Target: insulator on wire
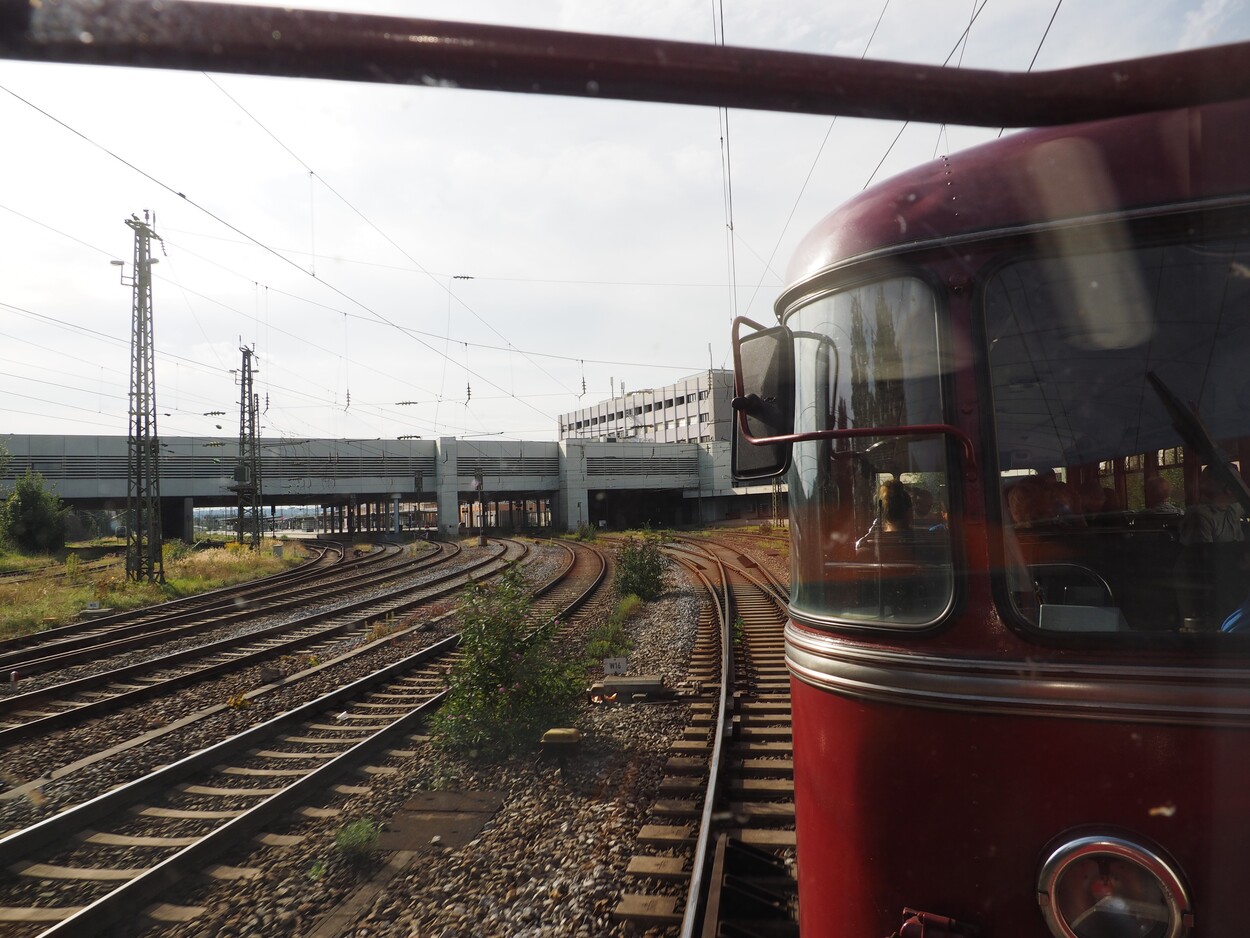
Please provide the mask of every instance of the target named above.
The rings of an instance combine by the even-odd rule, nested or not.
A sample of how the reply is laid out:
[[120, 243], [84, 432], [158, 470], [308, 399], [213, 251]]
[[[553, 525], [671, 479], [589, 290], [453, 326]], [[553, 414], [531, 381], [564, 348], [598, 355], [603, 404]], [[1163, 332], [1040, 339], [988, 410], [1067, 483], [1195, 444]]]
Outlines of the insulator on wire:
[[467, 383], [466, 386], [466, 405], [471, 399], [471, 384]]

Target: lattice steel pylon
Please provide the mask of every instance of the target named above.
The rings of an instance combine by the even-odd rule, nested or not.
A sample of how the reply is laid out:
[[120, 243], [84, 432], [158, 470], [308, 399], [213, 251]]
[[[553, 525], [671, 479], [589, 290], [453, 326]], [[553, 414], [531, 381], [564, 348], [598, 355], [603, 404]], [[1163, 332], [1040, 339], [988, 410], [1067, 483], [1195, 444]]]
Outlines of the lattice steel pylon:
[[155, 219], [145, 209], [143, 222], [133, 215], [124, 223], [135, 231], [133, 270], [128, 282], [123, 268], [121, 282], [133, 287], [133, 304], [131, 350], [131, 375], [129, 399], [127, 521], [126, 575], [129, 580], [164, 582], [160, 509], [160, 443], [157, 429], [151, 277], [151, 266], [158, 262], [150, 257], [151, 239], [160, 240], [154, 231]]
[[234, 482], [228, 487], [237, 494], [237, 541], [255, 550], [260, 549], [263, 526], [262, 490], [257, 438], [259, 411], [259, 400], [253, 389], [253, 349], [241, 346], [242, 364], [239, 372], [240, 406], [239, 454], [235, 469]]

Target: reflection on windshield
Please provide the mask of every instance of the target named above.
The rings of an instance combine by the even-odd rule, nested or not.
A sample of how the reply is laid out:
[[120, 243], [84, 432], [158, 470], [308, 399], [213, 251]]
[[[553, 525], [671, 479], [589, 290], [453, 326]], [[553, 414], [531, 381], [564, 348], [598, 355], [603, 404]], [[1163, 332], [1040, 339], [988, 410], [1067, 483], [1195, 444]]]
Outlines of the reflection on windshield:
[[[1235, 631], [1250, 627], [1250, 561], [1246, 553], [1244, 489], [1240, 467], [1250, 451], [1250, 243], [1241, 240], [1165, 246], [1087, 256], [1074, 266], [1070, 258], [1025, 260], [1008, 266], [988, 285], [985, 302], [1006, 550], [1017, 611], [1047, 631], [1090, 632]], [[1110, 283], [1119, 297], [1131, 283], [1135, 314], [1114, 298], [1119, 342], [1108, 343], [1099, 324], [1100, 295]]]
[[[809, 618], [915, 627], [936, 621], [950, 604], [953, 581], [948, 523], [949, 491], [943, 437], [880, 436], [795, 443], [790, 488], [793, 553], [797, 563], [792, 610]], [[798, 311], [787, 322], [795, 337], [797, 432], [941, 422], [940, 378], [943, 367], [937, 336], [935, 304], [927, 287], [919, 280], [899, 279], [871, 284], [824, 298]]]

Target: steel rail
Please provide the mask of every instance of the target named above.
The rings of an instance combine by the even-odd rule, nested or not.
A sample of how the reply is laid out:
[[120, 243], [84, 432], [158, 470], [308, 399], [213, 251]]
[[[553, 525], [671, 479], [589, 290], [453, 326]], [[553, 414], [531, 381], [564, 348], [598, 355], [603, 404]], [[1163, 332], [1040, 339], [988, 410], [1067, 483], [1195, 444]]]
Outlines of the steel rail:
[[[710, 543], [735, 554], [739, 568], [739, 573], [755, 584], [760, 591], [768, 595], [778, 603], [781, 611], [786, 612], [789, 599], [788, 587], [780, 582], [774, 574], [756, 560], [733, 545], [714, 537], [694, 538], [685, 538], [679, 537], [673, 539], [681, 543], [699, 546], [703, 543]], [[747, 567], [759, 572], [759, 577], [747, 572]]]
[[37, 646], [53, 646], [60, 642], [82, 640], [95, 641], [98, 635], [114, 627], [141, 621], [146, 624], [188, 611], [198, 610], [228, 598], [270, 588], [274, 584], [286, 584], [322, 573], [342, 560], [341, 550], [339, 560], [324, 566], [318, 566], [331, 549], [329, 545], [321, 545], [323, 549], [318, 555], [298, 566], [246, 583], [235, 584], [156, 604], [103, 616], [87, 621], [80, 621], [57, 627], [0, 640], [0, 655], [7, 657], [21, 650]]
[[[407, 732], [445, 697], [444, 691], [391, 723], [368, 740], [363, 741], [216, 830], [41, 933], [41, 938], [63, 935], [87, 936], [109, 931], [169, 888], [265, 825], [282, 816], [402, 734]], [[68, 839], [102, 819], [117, 814], [130, 805], [173, 787], [187, 776], [218, 766], [239, 752], [246, 752], [287, 728], [339, 706], [433, 658], [457, 649], [461, 636], [455, 635], [246, 731], [23, 830], [0, 840], [0, 866], [12, 865], [31, 854]], [[547, 590], [565, 579], [573, 567], [568, 565], [541, 589]], [[585, 590], [570, 601], [578, 606], [586, 600]]]
[[[460, 638], [454, 635], [367, 676], [232, 737], [30, 827], [0, 839], [0, 866], [6, 867], [35, 852], [73, 837], [77, 832], [152, 795], [159, 794], [194, 773], [210, 769], [235, 754], [276, 735], [286, 727], [303, 722], [456, 647]], [[114, 925], [164, 889], [262, 825], [288, 811], [292, 802], [306, 797], [310, 788], [322, 787], [375, 750], [375, 736], [314, 771], [317, 780], [310, 783], [306, 777], [188, 847], [44, 932], [44, 935], [93, 935]], [[382, 732], [393, 733], [410, 726], [414, 717], [410, 713]], [[328, 769], [334, 774], [320, 775]]]
[[[578, 550], [588, 551], [598, 562], [598, 569], [589, 586], [570, 603], [565, 605], [559, 613], [551, 618], [567, 617], [578, 611], [600, 587], [607, 574], [608, 567], [605, 555], [598, 548], [588, 544], [579, 544], [576, 549], [561, 541], [552, 539], [547, 542], [569, 552], [572, 561], [566, 569], [562, 571], [563, 575], [570, 575], [578, 562]], [[556, 578], [533, 593], [533, 599], [539, 599], [557, 587], [562, 579]]]
[[[236, 622], [301, 608], [314, 601], [323, 602], [375, 586], [390, 579], [422, 571], [454, 557], [456, 553], [430, 555], [404, 560], [396, 550], [366, 568], [339, 569], [339, 574], [323, 582], [310, 583], [285, 581], [250, 590], [222, 602], [184, 611], [172, 610], [171, 614], [96, 632], [88, 632], [0, 655], [0, 674], [11, 669], [19, 671], [21, 678], [142, 647], [158, 645]], [[0, 698], [0, 712], [7, 708]]]
[[[277, 683], [259, 687], [245, 693], [244, 698], [251, 700], [278, 687], [289, 689], [304, 678], [324, 671], [337, 665], [374, 650], [380, 642], [388, 642], [436, 624], [456, 615], [461, 608], [457, 606], [431, 619], [396, 632], [301, 671], [284, 677]], [[606, 565], [600, 552], [592, 548], [601, 561], [601, 569], [591, 586], [576, 597], [561, 610], [559, 616], [568, 616], [581, 607], [601, 584], [606, 574]], [[32, 784], [41, 784], [61, 778], [73, 771], [75, 766], [84, 767], [93, 764], [94, 757], [88, 757], [85, 761], [56, 769]], [[165, 726], [154, 735], [161, 735], [187, 725], [188, 717]], [[189, 718], [191, 722], [211, 715], [217, 710], [211, 707]], [[545, 592], [559, 585], [561, 578], [561, 573], [540, 589]], [[122, 745], [130, 749], [139, 739], [135, 737]], [[8, 793], [0, 792], [0, 799], [27, 786], [19, 786]], [[141, 738], [146, 741], [155, 737], [150, 731]]]
[[[233, 649], [245, 643], [255, 644], [273, 636], [328, 620], [369, 610], [364, 616], [330, 626], [314, 635], [299, 636], [288, 644], [303, 645], [352, 628], [364, 621], [392, 612], [404, 611], [433, 597], [422, 595], [397, 601], [387, 597], [357, 601], [338, 608], [258, 631], [239, 639], [229, 639], [179, 652], [9, 698], [4, 702], [13, 710], [57, 699], [95, 687], [123, 682], [145, 672], [157, 670]], [[0, 730], [0, 746], [81, 722], [116, 709], [156, 697], [169, 690], [221, 675], [282, 654], [286, 645], [268, 646], [169, 678]], [[472, 578], [473, 572], [501, 559], [501, 553], [476, 562], [470, 567], [444, 574], [432, 580], [398, 591], [396, 595], [411, 596], [461, 576]]]
[[715, 585], [710, 583], [702, 571], [692, 567], [697, 576], [708, 586], [710, 594], [717, 599], [715, 607], [720, 624], [722, 669], [717, 706], [716, 728], [712, 751], [708, 763], [708, 776], [690, 874], [690, 879], [680, 931], [680, 938], [693, 938], [701, 932], [706, 908], [705, 882], [709, 881], [713, 859], [712, 836], [715, 815], [721, 790], [727, 737], [730, 731], [730, 689], [734, 683], [733, 643], [730, 632], [731, 592], [724, 564], [718, 557], [710, 556], [719, 573], [721, 588], [719, 595]]
[[32, 61], [144, 67], [463, 88], [998, 127], [1054, 125], [1250, 97], [1250, 44], [1242, 43], [1126, 61], [1032, 73], [964, 69], [716, 45], [359, 14], [165, 0], [0, 0], [0, 57]]
[[[700, 864], [698, 852], [691, 871], [705, 874], [706, 884], [696, 882], [693, 876], [681, 927], [681, 938], [718, 934], [723, 915], [721, 899], [725, 885], [722, 881], [725, 873], [725, 834], [713, 830], [707, 819], [709, 805], [722, 811], [722, 793], [727, 783], [721, 779], [727, 772], [728, 753], [715, 753], [709, 763], [710, 775], [705, 787], [704, 822], [700, 829], [698, 846], [704, 849], [704, 859]], [[773, 608], [780, 619], [784, 620], [788, 612], [787, 601], [777, 595], [770, 582], [763, 582], [742, 566], [722, 560], [717, 551], [727, 551], [740, 556], [738, 548], [711, 539], [706, 543], [687, 538], [678, 549], [698, 556], [700, 560], [716, 563], [724, 583], [724, 623], [730, 623], [735, 607], [735, 587], [731, 581], [730, 572], [743, 581], [743, 587], [754, 591]], [[738, 680], [737, 667], [732, 655], [734, 643], [727, 624], [722, 631], [724, 645], [730, 656], [726, 660], [731, 672], [721, 680], [722, 694]], [[740, 694], [736, 693], [732, 700], [725, 696], [726, 716], [717, 726], [722, 732], [717, 738], [718, 743], [730, 735], [729, 709], [737, 709]], [[689, 567], [706, 583], [706, 578], [690, 561], [682, 560]], [[764, 570], [751, 562], [757, 570]]]

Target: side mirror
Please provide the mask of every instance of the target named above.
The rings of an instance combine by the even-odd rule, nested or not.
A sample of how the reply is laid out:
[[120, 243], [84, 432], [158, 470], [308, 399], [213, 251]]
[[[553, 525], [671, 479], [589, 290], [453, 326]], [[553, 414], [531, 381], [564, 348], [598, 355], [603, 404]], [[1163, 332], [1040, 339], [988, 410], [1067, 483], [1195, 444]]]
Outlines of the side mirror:
[[[753, 481], [773, 478], [783, 474], [790, 468], [791, 442], [756, 442], [770, 438], [792, 435], [794, 426], [794, 362], [793, 337], [785, 325], [768, 328], [740, 316], [733, 323], [733, 340], [735, 375], [735, 396], [732, 402], [735, 418], [732, 458], [732, 472], [736, 481]], [[756, 330], [745, 336], [739, 335], [743, 324]]]

